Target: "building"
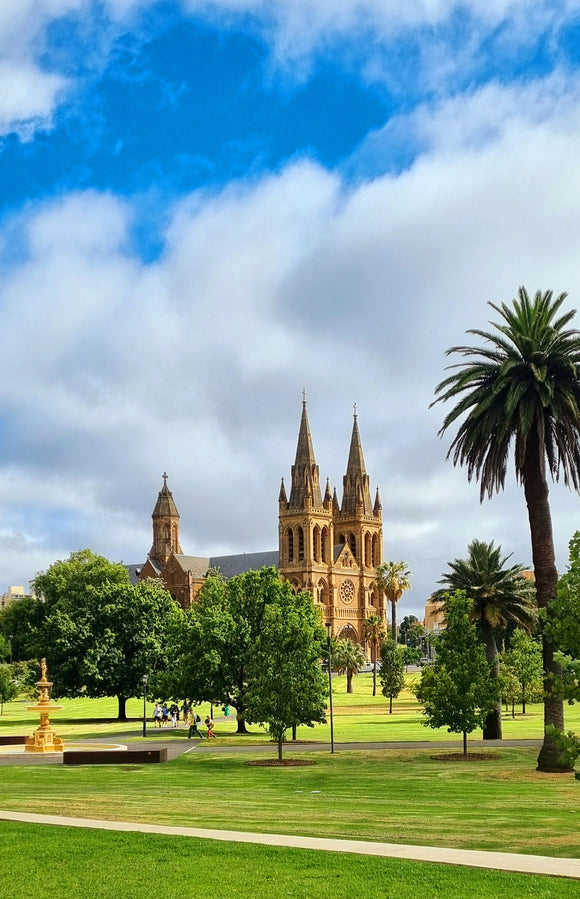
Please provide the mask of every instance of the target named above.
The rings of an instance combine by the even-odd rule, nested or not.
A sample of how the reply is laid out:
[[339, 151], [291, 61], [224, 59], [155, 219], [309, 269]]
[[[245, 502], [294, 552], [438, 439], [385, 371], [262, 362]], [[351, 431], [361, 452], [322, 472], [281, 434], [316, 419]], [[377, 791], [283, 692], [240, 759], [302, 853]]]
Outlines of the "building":
[[0, 594], [0, 610], [2, 610], [15, 601], [22, 599], [26, 595], [22, 586], [9, 586], [7, 592]]
[[363, 643], [363, 620], [374, 613], [386, 618], [386, 600], [376, 587], [374, 570], [383, 560], [382, 508], [378, 489], [373, 503], [371, 499], [369, 477], [366, 472], [356, 410], [340, 505], [335, 487], [332, 493], [328, 479], [323, 498], [320, 486], [319, 469], [315, 459], [306, 406], [304, 398], [295, 461], [291, 468], [291, 485], [288, 499], [283, 478], [279, 495], [279, 546], [277, 551], [214, 557], [185, 556], [181, 548], [179, 531], [180, 515], [164, 474], [162, 487], [152, 514], [153, 539], [147, 560], [142, 566], [128, 566], [133, 582], [149, 578], [161, 578], [176, 600], [186, 609], [194, 602], [208, 573], [217, 569], [227, 578], [250, 570], [273, 565], [294, 588], [309, 590], [321, 608], [324, 619], [333, 623], [333, 633]]

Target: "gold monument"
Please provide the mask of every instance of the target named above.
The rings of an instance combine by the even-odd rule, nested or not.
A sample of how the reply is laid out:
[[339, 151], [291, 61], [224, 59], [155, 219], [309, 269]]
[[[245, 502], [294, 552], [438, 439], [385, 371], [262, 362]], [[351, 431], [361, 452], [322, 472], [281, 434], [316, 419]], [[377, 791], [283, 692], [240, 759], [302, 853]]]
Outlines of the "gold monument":
[[38, 712], [40, 716], [40, 725], [34, 732], [32, 736], [26, 738], [25, 752], [62, 752], [64, 748], [63, 740], [57, 736], [54, 729], [50, 723], [50, 712], [59, 711], [63, 707], [51, 702], [50, 695], [52, 683], [47, 680], [47, 668], [46, 661], [44, 657], [41, 661], [41, 679], [36, 684], [39, 691], [39, 699], [36, 705], [27, 707], [29, 711]]

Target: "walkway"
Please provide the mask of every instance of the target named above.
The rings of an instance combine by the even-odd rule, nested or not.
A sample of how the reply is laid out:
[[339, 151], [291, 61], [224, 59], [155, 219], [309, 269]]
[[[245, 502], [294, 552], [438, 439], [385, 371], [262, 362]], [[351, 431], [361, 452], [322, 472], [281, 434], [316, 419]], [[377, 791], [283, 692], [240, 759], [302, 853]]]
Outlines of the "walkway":
[[121, 822], [13, 812], [0, 810], [0, 820], [116, 831], [161, 834], [264, 845], [350, 853], [449, 864], [514, 872], [580, 879], [580, 859], [556, 858], [520, 854], [406, 845], [398, 844], [271, 834], [179, 827], [130, 822]]

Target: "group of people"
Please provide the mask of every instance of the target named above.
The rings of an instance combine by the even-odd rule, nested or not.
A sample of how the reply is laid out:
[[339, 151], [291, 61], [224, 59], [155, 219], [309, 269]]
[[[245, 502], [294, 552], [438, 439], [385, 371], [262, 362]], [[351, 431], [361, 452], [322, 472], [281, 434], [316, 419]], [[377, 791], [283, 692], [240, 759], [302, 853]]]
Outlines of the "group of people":
[[[179, 708], [174, 702], [170, 707], [165, 703], [155, 703], [153, 714], [154, 726], [160, 728], [171, 727], [176, 728], [180, 721], [180, 712], [183, 720], [183, 726], [188, 727], [188, 740], [197, 735], [200, 739], [205, 738], [198, 727], [202, 722], [200, 717], [185, 700]], [[203, 723], [207, 730], [207, 739], [216, 738], [214, 730], [214, 723], [210, 715], [207, 715]], [[222, 709], [225, 717], [229, 717], [230, 707], [226, 704]]]

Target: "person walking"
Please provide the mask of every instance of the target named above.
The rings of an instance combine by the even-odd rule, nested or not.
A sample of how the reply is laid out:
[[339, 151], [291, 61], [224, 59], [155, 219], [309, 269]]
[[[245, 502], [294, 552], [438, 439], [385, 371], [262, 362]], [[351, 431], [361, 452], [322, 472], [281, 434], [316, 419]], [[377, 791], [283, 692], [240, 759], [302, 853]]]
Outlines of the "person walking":
[[201, 720], [199, 715], [192, 711], [191, 722], [189, 726], [188, 735], [188, 739], [191, 739], [194, 735], [199, 737], [203, 741], [203, 736], [198, 728], [198, 724]]
[[212, 736], [216, 740], [216, 735], [213, 730], [214, 726], [214, 723], [210, 716], [208, 715], [205, 720], [204, 723], [207, 728], [207, 737], [208, 741]]
[[161, 728], [162, 710], [160, 704], [156, 703], [153, 714], [154, 722], [154, 728]]

